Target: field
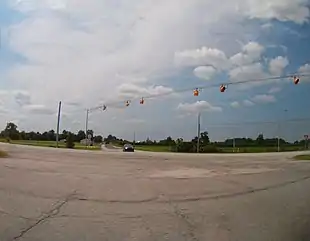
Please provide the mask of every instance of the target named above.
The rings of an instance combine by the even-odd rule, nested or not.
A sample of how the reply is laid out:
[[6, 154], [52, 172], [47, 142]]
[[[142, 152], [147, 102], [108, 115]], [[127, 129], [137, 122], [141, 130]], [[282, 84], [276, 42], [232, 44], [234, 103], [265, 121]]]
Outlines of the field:
[[0, 150], [0, 158], [3, 158], [8, 156], [9, 155], [5, 152]]
[[[10, 142], [11, 144], [26, 145], [32, 146], [47, 147], [51, 147], [56, 148], [56, 141], [41, 141], [23, 140], [11, 140]], [[75, 145], [74, 149], [78, 149], [83, 150], [87, 149], [92, 150], [100, 150], [101, 148], [99, 145], [86, 147], [86, 146], [81, 144], [77, 142]], [[59, 142], [59, 148], [66, 148], [66, 144], [62, 142]], [[7, 142], [7, 141], [2, 139], [0, 142]]]
[[137, 145], [135, 147], [136, 150], [144, 151], [159, 152], [171, 152], [171, 147], [169, 146], [157, 146], [147, 145], [143, 146]]
[[[220, 153], [235, 153], [233, 152], [240, 153], [255, 153], [272, 152], [276, 152], [278, 151], [277, 147], [263, 147], [256, 146], [258, 147], [252, 146], [254, 147], [239, 147], [241, 148], [236, 147], [235, 149], [231, 147], [219, 147], [218, 149]], [[161, 152], [171, 152], [172, 147], [168, 146], [148, 145], [136, 145], [134, 149], [142, 151]], [[280, 148], [281, 153], [282, 152], [291, 151], [299, 151], [303, 150], [303, 148], [298, 146], [285, 146]]]
[[297, 160], [310, 160], [310, 155], [297, 155], [299, 156], [295, 156], [294, 159]]

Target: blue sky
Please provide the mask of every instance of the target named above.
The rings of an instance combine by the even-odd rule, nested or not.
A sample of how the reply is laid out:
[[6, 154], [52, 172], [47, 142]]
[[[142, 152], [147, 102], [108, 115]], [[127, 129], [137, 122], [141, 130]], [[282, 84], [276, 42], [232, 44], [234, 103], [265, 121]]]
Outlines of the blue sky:
[[[15, 121], [21, 129], [42, 131], [48, 129], [55, 129], [57, 105], [59, 101], [63, 101], [62, 129], [77, 130], [85, 128], [85, 108], [96, 106], [104, 102], [109, 108], [105, 113], [97, 112], [90, 115], [90, 128], [103, 135], [114, 134], [126, 138], [132, 138], [134, 130], [139, 140], [148, 137], [154, 139], [163, 138], [167, 136], [191, 138], [196, 134], [197, 113], [202, 112], [202, 129], [209, 131], [213, 141], [235, 136], [255, 136], [262, 131], [267, 136], [280, 135], [290, 140], [299, 139], [306, 133], [310, 133], [310, 120], [283, 124], [278, 131], [278, 124], [257, 124], [261, 122], [301, 118], [310, 118], [310, 113], [306, 109], [309, 104], [310, 77], [303, 77], [299, 85], [294, 85], [291, 78], [254, 84], [230, 85], [225, 93], [220, 93], [218, 88], [221, 83], [281, 76], [302, 71], [310, 74], [310, 44], [309, 1], [301, 0], [266, 1], [228, 0], [221, 4], [210, 0], [177, 1], [173, 0], [158, 2], [151, 1], [119, 2], [117, 6], [105, 0], [73, 1], [24, 0], [24, 1], [0, 1], [1, 48], [0, 53], [0, 124], [4, 127], [6, 122]], [[149, 100], [142, 106], [135, 100], [129, 108], [124, 108], [124, 100], [153, 95], [160, 97]], [[197, 98], [193, 96], [191, 89], [207, 85], [219, 85], [215, 88], [204, 89]], [[177, 90], [186, 88], [190, 90], [180, 94]], [[112, 103], [117, 102], [123, 108], [116, 108]], [[226, 123], [240, 123], [232, 128]], [[251, 125], [244, 125], [243, 122], [257, 122]], [[166, 96], [160, 96], [164, 93], [172, 93]]]

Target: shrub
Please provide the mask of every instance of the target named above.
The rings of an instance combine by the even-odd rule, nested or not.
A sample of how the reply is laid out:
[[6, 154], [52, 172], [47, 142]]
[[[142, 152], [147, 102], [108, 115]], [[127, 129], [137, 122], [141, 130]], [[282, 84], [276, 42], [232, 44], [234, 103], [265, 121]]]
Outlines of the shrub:
[[74, 139], [74, 135], [72, 133], [68, 133], [68, 135], [66, 141], [66, 148], [68, 148], [73, 149], [75, 146]]

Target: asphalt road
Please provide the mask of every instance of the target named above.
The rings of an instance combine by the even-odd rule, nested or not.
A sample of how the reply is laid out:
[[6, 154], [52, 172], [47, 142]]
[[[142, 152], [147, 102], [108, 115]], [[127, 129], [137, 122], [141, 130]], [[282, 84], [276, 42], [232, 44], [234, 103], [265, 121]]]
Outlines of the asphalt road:
[[217, 241], [227, 240], [240, 241], [262, 240], [297, 241], [310, 240], [310, 162], [298, 162], [291, 159], [294, 153], [276, 154], [259, 154], [191, 155], [135, 152], [129, 153], [103, 151], [96, 152], [61, 150], [0, 144], [0, 149], [9, 150], [10, 158], [0, 159], [0, 241], [99, 241], [110, 240], [114, 241], [137, 240], [145, 241], [166, 240], [180, 241], [184, 240]]

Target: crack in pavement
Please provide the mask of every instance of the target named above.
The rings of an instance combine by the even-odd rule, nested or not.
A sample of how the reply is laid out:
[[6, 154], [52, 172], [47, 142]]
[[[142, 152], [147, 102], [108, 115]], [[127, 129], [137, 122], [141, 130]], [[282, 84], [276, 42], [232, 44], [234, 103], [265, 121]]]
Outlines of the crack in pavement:
[[27, 233], [34, 228], [39, 225], [46, 220], [55, 216], [59, 213], [61, 208], [67, 203], [71, 200], [74, 199], [75, 194], [76, 196], [76, 191], [72, 192], [74, 193], [71, 193], [64, 198], [64, 199], [57, 202], [53, 205], [55, 207], [51, 209], [51, 210], [46, 213], [45, 213], [39, 217], [37, 221], [28, 227], [21, 231], [19, 235], [15, 236], [12, 240], [17, 240], [21, 238]]
[[177, 217], [185, 223], [187, 227], [187, 231], [184, 236], [186, 236], [186, 240], [198, 241], [200, 240], [196, 237], [195, 232], [196, 227], [195, 226], [190, 220], [188, 216], [179, 208], [177, 204], [175, 204], [170, 200], [168, 201], [169, 205], [173, 208], [175, 216]]

